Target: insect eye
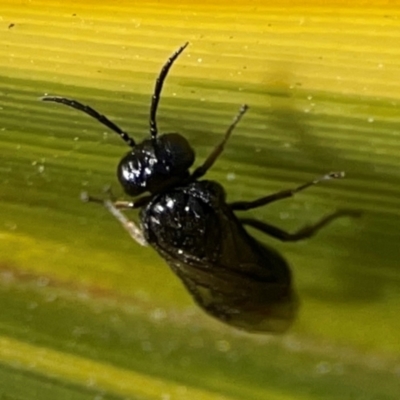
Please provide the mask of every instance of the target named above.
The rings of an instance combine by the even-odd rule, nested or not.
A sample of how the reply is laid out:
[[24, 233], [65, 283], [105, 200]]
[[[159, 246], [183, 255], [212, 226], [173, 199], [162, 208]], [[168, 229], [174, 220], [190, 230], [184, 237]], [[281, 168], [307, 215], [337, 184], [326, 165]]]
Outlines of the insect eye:
[[160, 149], [163, 154], [164, 159], [168, 160], [169, 166], [174, 170], [186, 170], [191, 167], [194, 161], [195, 157], [194, 151], [187, 140], [179, 134], [175, 133], [163, 134], [159, 139]]

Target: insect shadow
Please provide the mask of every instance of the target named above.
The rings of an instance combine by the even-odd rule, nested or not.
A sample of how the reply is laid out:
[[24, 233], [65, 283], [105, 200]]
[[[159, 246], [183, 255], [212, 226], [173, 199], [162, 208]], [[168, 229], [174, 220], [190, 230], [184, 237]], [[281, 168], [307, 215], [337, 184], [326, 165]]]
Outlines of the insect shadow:
[[[150, 137], [139, 143], [109, 119], [92, 108], [77, 101], [61, 97], [45, 96], [42, 100], [66, 105], [84, 112], [97, 120], [118, 134], [131, 149], [121, 160], [117, 168], [117, 177], [127, 195], [137, 198], [133, 201], [116, 201], [110, 198], [102, 200], [83, 193], [83, 200], [101, 203], [122, 225], [137, 243], [152, 246], [182, 281], [198, 305], [210, 315], [227, 324], [251, 332], [282, 332], [288, 329], [297, 314], [298, 300], [293, 287], [291, 272], [286, 261], [278, 252], [255, 239], [244, 227], [250, 227], [283, 241], [296, 241], [309, 238], [332, 221], [343, 216], [358, 216], [356, 212], [349, 210], [339, 210], [323, 218], [314, 225], [306, 226], [294, 233], [289, 233], [277, 227], [252, 218], [239, 218], [234, 212], [253, 209], [290, 197], [320, 182], [343, 177], [344, 172], [332, 172], [292, 189], [285, 190], [250, 201], [227, 202], [224, 188], [216, 181], [200, 180], [218, 159], [233, 131], [248, 109], [247, 105], [242, 105], [220, 142], [201, 165], [192, 172], [188, 171], [195, 161], [195, 154], [187, 139], [178, 133], [158, 134], [156, 114], [164, 81], [173, 63], [189, 44], [185, 43], [166, 62], [157, 78], [150, 108]], [[121, 210], [140, 208], [140, 227], [126, 217]]]

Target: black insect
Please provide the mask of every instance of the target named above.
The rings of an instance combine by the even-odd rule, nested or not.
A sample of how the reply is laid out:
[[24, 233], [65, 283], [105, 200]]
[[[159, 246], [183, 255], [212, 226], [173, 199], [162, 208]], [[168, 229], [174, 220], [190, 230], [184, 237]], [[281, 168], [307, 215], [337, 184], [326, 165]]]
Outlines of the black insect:
[[[290, 326], [297, 312], [298, 304], [292, 283], [291, 273], [287, 263], [278, 252], [255, 239], [245, 230], [246, 225], [283, 241], [295, 241], [308, 238], [336, 218], [354, 213], [346, 210], [338, 211], [324, 218], [314, 225], [306, 227], [295, 233], [288, 233], [276, 227], [252, 218], [238, 218], [234, 212], [252, 209], [286, 198], [322, 181], [342, 177], [343, 173], [333, 172], [293, 189], [286, 190], [251, 201], [227, 202], [225, 191], [221, 184], [208, 180], [200, 180], [212, 166], [222, 152], [233, 130], [248, 109], [243, 105], [222, 139], [202, 165], [190, 173], [189, 169], [195, 161], [195, 154], [185, 137], [177, 133], [157, 134], [156, 113], [164, 81], [173, 63], [186, 47], [187, 42], [171, 56], [163, 67], [156, 82], [150, 110], [150, 138], [138, 143], [109, 119], [92, 108], [76, 101], [60, 97], [43, 97], [44, 101], [58, 102], [85, 112], [117, 133], [131, 148], [118, 165], [116, 174], [127, 195], [135, 197], [147, 193], [133, 201], [122, 201], [100, 200], [84, 194], [85, 199], [102, 203], [121, 222], [135, 241], [142, 245], [150, 244], [166, 261], [182, 281], [200, 307], [216, 318], [234, 327], [253, 332], [283, 332]], [[140, 208], [140, 228], [123, 214], [120, 210]]]

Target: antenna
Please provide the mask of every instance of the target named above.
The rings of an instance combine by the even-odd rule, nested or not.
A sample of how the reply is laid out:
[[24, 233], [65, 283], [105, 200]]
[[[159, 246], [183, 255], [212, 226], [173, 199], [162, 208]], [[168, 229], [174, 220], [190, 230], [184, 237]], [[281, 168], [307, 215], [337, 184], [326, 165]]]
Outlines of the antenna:
[[156, 121], [156, 115], [161, 92], [166, 77], [173, 63], [189, 44], [187, 41], [186, 43], [177, 50], [167, 61], [162, 68], [160, 73], [156, 81], [154, 92], [152, 99], [150, 111], [150, 132], [152, 139], [155, 139], [158, 133]]
[[55, 96], [45, 96], [41, 98], [42, 101], [46, 101], [60, 103], [84, 112], [97, 120], [115, 132], [131, 147], [135, 147], [136, 143], [129, 135], [106, 117], [95, 110], [89, 106], [83, 104], [77, 101], [61, 97]]

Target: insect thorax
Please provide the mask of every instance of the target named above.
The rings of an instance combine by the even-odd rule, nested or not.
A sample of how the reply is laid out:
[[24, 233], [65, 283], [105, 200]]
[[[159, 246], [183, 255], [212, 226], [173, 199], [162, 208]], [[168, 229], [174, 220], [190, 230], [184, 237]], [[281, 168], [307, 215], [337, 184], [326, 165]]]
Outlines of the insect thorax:
[[182, 259], [187, 254], [199, 260], [206, 258], [210, 261], [218, 257], [220, 232], [219, 220], [216, 214], [220, 208], [221, 204], [225, 204], [225, 192], [220, 184], [210, 181], [197, 181], [182, 187], [178, 187], [154, 197], [151, 201], [141, 212], [141, 218], [145, 237], [148, 242], [158, 249], [169, 254], [170, 256]]

